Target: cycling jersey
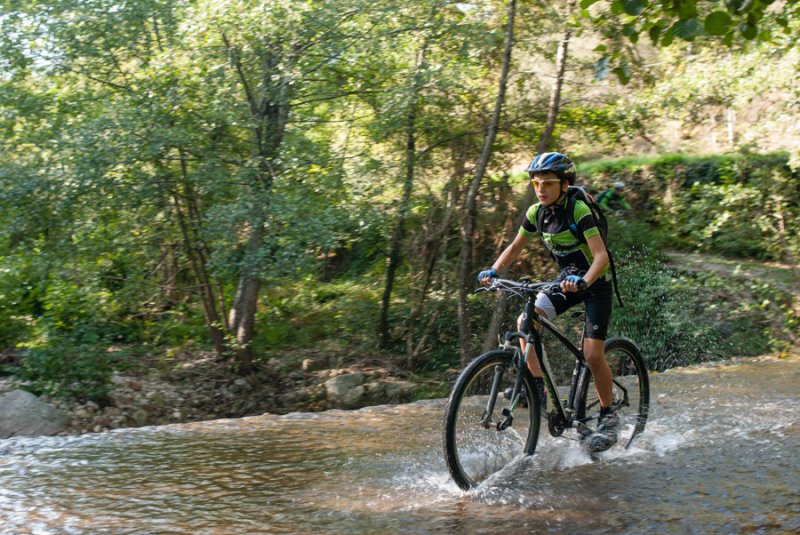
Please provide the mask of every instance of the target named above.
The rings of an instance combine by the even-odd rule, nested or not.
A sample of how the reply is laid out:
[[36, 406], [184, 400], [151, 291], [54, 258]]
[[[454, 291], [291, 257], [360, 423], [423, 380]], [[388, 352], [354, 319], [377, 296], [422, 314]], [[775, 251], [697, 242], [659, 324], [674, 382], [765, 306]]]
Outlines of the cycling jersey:
[[[562, 271], [566, 270], [583, 274], [588, 270], [594, 259], [590, 249], [586, 243], [587, 238], [601, 235], [589, 208], [583, 201], [577, 200], [574, 206], [573, 219], [577, 227], [578, 234], [584, 236], [584, 240], [578, 239], [569, 228], [570, 223], [566, 212], [568, 201], [566, 197], [561, 204], [543, 207], [540, 202], [530, 207], [526, 213], [526, 217], [518, 233], [529, 238], [541, 233], [544, 242], [553, 255]], [[544, 223], [540, 233], [536, 225], [538, 210], [545, 210]], [[606, 274], [609, 269], [607, 265], [601, 276]]]
[[[568, 200], [566, 197], [562, 203], [545, 208], [539, 203], [530, 207], [526, 213], [526, 217], [518, 233], [529, 238], [539, 233], [561, 269], [559, 281], [572, 274], [582, 276], [587, 272], [594, 258], [585, 240], [578, 239], [569, 228], [570, 223], [567, 213]], [[610, 267], [606, 266], [600, 277], [587, 289], [575, 292], [548, 294], [538, 293], [535, 305], [551, 320], [576, 304], [584, 303], [585, 307], [584, 337], [605, 340], [612, 311], [612, 285], [605, 277]], [[601, 235], [588, 207], [583, 201], [577, 200], [574, 205], [573, 219], [579, 234], [585, 238]], [[536, 224], [538, 210], [546, 210], [542, 229], [540, 234]]]
[[599, 206], [605, 211], [622, 210], [620, 209], [630, 210], [632, 207], [623, 196], [612, 189], [610, 189], [600, 194], [596, 200]]

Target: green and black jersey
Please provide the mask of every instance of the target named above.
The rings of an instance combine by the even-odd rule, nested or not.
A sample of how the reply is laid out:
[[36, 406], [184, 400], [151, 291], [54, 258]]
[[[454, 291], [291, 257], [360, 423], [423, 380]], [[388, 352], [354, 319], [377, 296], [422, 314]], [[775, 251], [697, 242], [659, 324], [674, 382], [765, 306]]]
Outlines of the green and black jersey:
[[[543, 207], [540, 202], [532, 206], [526, 211], [526, 218], [519, 230], [519, 234], [528, 237], [532, 237], [540, 233], [537, 227], [537, 218], [539, 210], [545, 210], [541, 233], [543, 239], [547, 247], [553, 254], [561, 269], [574, 268], [584, 273], [589, 269], [594, 258], [585, 240], [579, 240], [570, 229], [570, 222], [567, 212], [568, 199], [566, 197], [561, 204], [549, 207]], [[577, 200], [574, 205], [573, 219], [577, 228], [578, 234], [586, 238], [600, 234], [589, 208], [583, 201]], [[607, 265], [602, 275], [608, 272]]]

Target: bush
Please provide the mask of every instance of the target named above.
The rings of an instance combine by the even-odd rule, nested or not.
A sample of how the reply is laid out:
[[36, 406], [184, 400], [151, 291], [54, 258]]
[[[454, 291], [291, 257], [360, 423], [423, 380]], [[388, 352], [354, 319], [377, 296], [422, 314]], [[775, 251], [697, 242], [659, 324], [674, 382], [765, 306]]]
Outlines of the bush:
[[648, 221], [661, 232], [660, 244], [678, 248], [734, 256], [754, 257], [771, 260], [796, 260], [800, 254], [800, 175], [789, 167], [787, 153], [761, 155], [746, 154], [690, 157], [679, 155], [670, 155], [649, 159], [628, 159], [595, 161], [580, 166], [581, 178], [594, 189], [601, 190], [613, 181], [620, 180], [628, 184], [628, 198], [634, 206], [634, 212], [628, 215], [628, 220]]
[[771, 310], [764, 305], [763, 290], [729, 279], [721, 279], [712, 273], [683, 273], [666, 267], [663, 261], [654, 251], [642, 248], [630, 250], [620, 258], [620, 286], [625, 306], [614, 308], [611, 333], [624, 335], [636, 341], [652, 369], [663, 370], [673, 367], [722, 358], [728, 355], [755, 355], [775, 349], [782, 343], [771, 316]]
[[112, 369], [112, 359], [107, 350], [108, 342], [93, 334], [76, 332], [71, 336], [62, 336], [49, 339], [40, 346], [27, 349], [23, 352], [22, 366], [14, 371], [22, 379], [28, 381], [27, 389], [38, 395], [45, 394], [53, 397], [92, 400], [106, 405]]

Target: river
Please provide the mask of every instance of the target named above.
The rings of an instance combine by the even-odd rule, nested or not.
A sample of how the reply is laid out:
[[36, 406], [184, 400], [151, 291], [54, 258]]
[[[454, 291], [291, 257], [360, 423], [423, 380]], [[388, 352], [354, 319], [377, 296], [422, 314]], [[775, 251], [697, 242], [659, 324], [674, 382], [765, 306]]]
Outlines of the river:
[[647, 429], [629, 450], [610, 452], [594, 462], [575, 443], [546, 436], [534, 457], [517, 461], [500, 478], [466, 493], [449, 479], [441, 453], [441, 420], [444, 400], [344, 411], [274, 415], [125, 430], [69, 437], [0, 439], [0, 532], [4, 534], [88, 534], [431, 533], [464, 534], [497, 533], [798, 533], [800, 525], [800, 356], [782, 358], [769, 357], [685, 368], [651, 376], [653, 406]]

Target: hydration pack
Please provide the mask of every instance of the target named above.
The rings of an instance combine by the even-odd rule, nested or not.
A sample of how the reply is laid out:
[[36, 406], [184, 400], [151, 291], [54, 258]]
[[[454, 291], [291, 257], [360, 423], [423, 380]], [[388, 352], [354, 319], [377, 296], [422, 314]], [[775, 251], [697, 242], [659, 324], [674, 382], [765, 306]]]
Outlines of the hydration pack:
[[[618, 287], [615, 265], [612, 254], [608, 248], [608, 220], [603, 211], [592, 196], [580, 186], [569, 186], [567, 193], [567, 205], [566, 209], [567, 213], [569, 228], [574, 237], [580, 242], [586, 244], [586, 239], [578, 229], [577, 225], [574, 220], [574, 210], [576, 201], [581, 201], [585, 203], [589, 209], [595, 222], [608, 254], [610, 271], [616, 296], [620, 306], [623, 306]], [[544, 225], [545, 210], [539, 209], [536, 215], [536, 225], [540, 232]]]

